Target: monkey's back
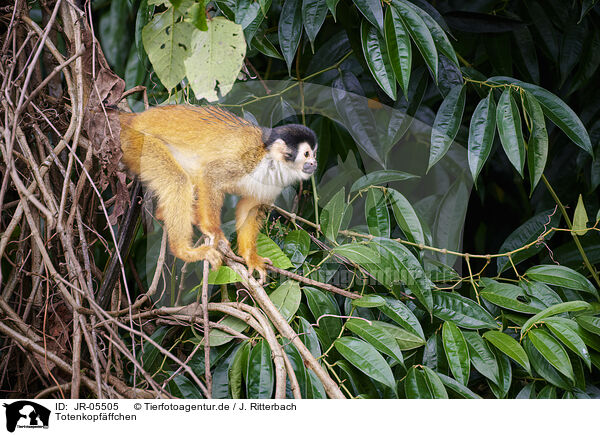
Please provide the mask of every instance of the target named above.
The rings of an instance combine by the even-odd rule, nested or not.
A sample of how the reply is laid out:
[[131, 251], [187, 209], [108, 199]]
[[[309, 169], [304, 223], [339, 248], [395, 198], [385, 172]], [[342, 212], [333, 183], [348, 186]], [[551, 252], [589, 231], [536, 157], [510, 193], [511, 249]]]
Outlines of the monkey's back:
[[144, 159], [144, 145], [146, 137], [158, 139], [165, 144], [170, 153], [186, 172], [193, 176], [199, 172], [221, 179], [229, 178], [233, 180], [251, 171], [262, 159], [266, 153], [262, 140], [262, 129], [225, 110], [211, 106], [198, 107], [186, 105], [155, 106], [144, 112], [133, 114], [123, 113], [120, 117], [122, 129], [121, 140], [125, 163], [135, 172], [139, 172], [140, 159]]

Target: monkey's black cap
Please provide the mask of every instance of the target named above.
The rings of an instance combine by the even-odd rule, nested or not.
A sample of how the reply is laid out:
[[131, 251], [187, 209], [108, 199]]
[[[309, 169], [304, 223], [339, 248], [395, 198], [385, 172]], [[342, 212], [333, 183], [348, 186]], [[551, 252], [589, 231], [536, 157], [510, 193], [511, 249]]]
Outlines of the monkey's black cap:
[[287, 145], [289, 152], [289, 160], [295, 160], [299, 145], [305, 141], [315, 151], [317, 143], [317, 136], [313, 130], [303, 125], [297, 124], [289, 124], [287, 125], [280, 126], [273, 128], [264, 128], [262, 138], [265, 145], [268, 149], [276, 140], [281, 139]]

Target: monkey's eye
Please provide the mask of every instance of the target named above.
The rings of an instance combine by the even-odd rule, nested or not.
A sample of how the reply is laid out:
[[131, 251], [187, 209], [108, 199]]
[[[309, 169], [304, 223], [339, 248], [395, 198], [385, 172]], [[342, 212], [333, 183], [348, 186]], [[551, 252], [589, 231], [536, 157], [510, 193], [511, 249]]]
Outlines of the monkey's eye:
[[309, 153], [307, 150], [304, 154], [304, 156], [308, 158], [309, 157]]

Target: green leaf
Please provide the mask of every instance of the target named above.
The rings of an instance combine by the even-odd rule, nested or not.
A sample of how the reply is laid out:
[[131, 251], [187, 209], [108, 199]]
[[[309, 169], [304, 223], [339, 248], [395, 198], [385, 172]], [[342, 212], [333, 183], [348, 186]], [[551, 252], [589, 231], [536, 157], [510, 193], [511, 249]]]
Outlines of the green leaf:
[[208, 30], [206, 15], [206, 10], [204, 0], [198, 3], [194, 3], [186, 13], [188, 15], [191, 22], [197, 30], [206, 31]]
[[401, 193], [394, 189], [388, 188], [387, 190], [388, 198], [391, 204], [394, 216], [396, 221], [409, 241], [416, 243], [425, 243], [425, 238], [423, 229], [420, 221], [414, 209], [410, 203]]
[[372, 345], [354, 337], [341, 337], [336, 340], [334, 344], [337, 351], [350, 363], [371, 378], [395, 390], [395, 380], [391, 368], [381, 355]]
[[288, 233], [285, 238], [283, 244], [283, 252], [290, 260], [295, 267], [301, 266], [304, 262], [309, 252], [310, 246], [310, 236], [305, 230], [293, 230]]
[[328, 8], [325, 0], [303, 0], [302, 5], [302, 18], [306, 32], [314, 52], [314, 41], [326, 18]]
[[448, 399], [447, 393], [443, 383], [437, 373], [425, 366], [422, 368], [425, 379], [428, 386], [434, 397], [432, 398]]
[[258, 36], [252, 39], [252, 46], [265, 55], [280, 60], [284, 60], [283, 56], [279, 52], [277, 49], [266, 36]]
[[401, 301], [397, 299], [389, 297], [384, 297], [385, 305], [378, 307], [380, 311], [405, 329], [411, 332], [424, 340], [424, 334], [418, 319], [412, 311]]
[[[235, 357], [244, 344], [239, 342], [231, 352], [220, 361], [217, 363], [213, 372], [212, 397], [214, 399], [231, 399], [229, 380], [228, 374]], [[204, 365], [202, 362], [202, 374], [204, 371]]]
[[287, 269], [293, 266], [290, 260], [283, 252], [275, 242], [265, 235], [259, 232], [257, 239], [257, 251], [259, 255], [268, 258], [273, 262], [273, 266], [283, 269]]
[[498, 325], [492, 316], [483, 308], [475, 302], [456, 293], [451, 293], [439, 291], [433, 292], [433, 314], [440, 319], [453, 322], [460, 327], [469, 329], [492, 328], [497, 328]]
[[237, 351], [228, 371], [228, 379], [231, 396], [231, 398], [236, 399], [242, 398], [242, 377], [246, 374], [248, 358], [251, 346], [249, 341], [243, 344]]
[[591, 305], [586, 302], [582, 301], [569, 301], [552, 306], [538, 313], [525, 322], [521, 328], [521, 337], [534, 325], [544, 319], [561, 313], [572, 311], [579, 311], [589, 309], [591, 309]]
[[413, 366], [409, 369], [404, 382], [405, 392], [406, 398], [411, 399], [447, 399], [448, 395], [440, 378], [440, 376], [427, 367], [419, 368]]
[[216, 17], [209, 21], [207, 31], [193, 30], [191, 42], [191, 55], [185, 59], [184, 64], [188, 79], [197, 99], [205, 98], [209, 101], [216, 101], [219, 95], [215, 89], [218, 85], [221, 95], [226, 95], [231, 89], [241, 69], [246, 52], [246, 42], [244, 38], [243, 30], [241, 26], [222, 17]]
[[269, 297], [278, 310], [288, 322], [293, 318], [299, 307], [301, 298], [301, 291], [298, 282], [291, 280], [287, 280], [271, 293], [270, 292]]
[[531, 93], [539, 102], [545, 115], [556, 125], [578, 146], [593, 156], [593, 152], [590, 139], [587, 130], [575, 112], [558, 97], [545, 89], [535, 85], [527, 83], [507, 77], [492, 77], [488, 81], [499, 83], [511, 83], [520, 86]]
[[270, 8], [272, 0], [259, 0], [258, 2], [261, 10], [258, 10], [255, 17], [244, 29], [244, 36], [249, 46], [253, 40], [255, 35], [259, 30]]
[[306, 319], [302, 317], [298, 317], [299, 321], [299, 327], [298, 331], [301, 340], [315, 358], [319, 358], [321, 355], [321, 349], [317, 334], [311, 324]]
[[548, 137], [542, 108], [536, 98], [529, 91], [524, 91], [524, 100], [525, 110], [531, 121], [531, 132], [528, 143], [528, 151], [527, 156], [531, 187], [531, 193], [535, 189], [544, 171], [547, 159], [548, 149]]
[[383, 23], [384, 19], [382, 6], [380, 0], [352, 0], [358, 9], [371, 24], [377, 28], [383, 33]]
[[[510, 234], [502, 244], [498, 253], [507, 253], [529, 244], [535, 241], [548, 229], [554, 227], [558, 227], [560, 223], [561, 214], [550, 209], [541, 212], [529, 219]], [[527, 249], [511, 254], [512, 262], [516, 265], [538, 253], [544, 248], [544, 244], [534, 244]], [[498, 272], [501, 273], [511, 267], [508, 256], [504, 256], [497, 259], [497, 264]], [[549, 240], [555, 233], [551, 233], [545, 236], [545, 240]]]
[[512, 337], [504, 333], [497, 331], [488, 331], [483, 334], [483, 337], [502, 352], [511, 358], [523, 367], [527, 372], [531, 373], [531, 368], [529, 360], [525, 351], [517, 341]]
[[509, 358], [504, 354], [495, 348], [491, 348], [495, 355], [498, 362], [499, 370], [499, 375], [500, 383], [498, 384], [488, 381], [487, 382], [490, 389], [497, 398], [506, 398], [510, 388], [512, 381], [512, 369]]
[[576, 322], [584, 329], [597, 335], [600, 335], [600, 318], [592, 316], [587, 315], [583, 315], [576, 318]]
[[274, 383], [274, 372], [273, 363], [271, 357], [271, 350], [266, 340], [262, 339], [258, 343], [249, 353], [246, 375], [246, 382], [247, 398], [260, 399], [270, 399], [272, 394]]
[[368, 67], [374, 79], [384, 91], [391, 99], [396, 100], [396, 80], [394, 72], [386, 47], [384, 39], [376, 28], [363, 20], [360, 28], [363, 53]]
[[235, 15], [235, 22], [242, 26], [243, 29], [246, 29], [255, 20], [258, 15], [260, 11], [260, 4], [252, 0], [236, 0], [234, 9]]
[[[455, 51], [446, 34], [446, 33], [438, 23], [429, 13], [412, 3], [403, 2], [412, 8], [422, 19], [425, 23], [430, 31], [438, 51], [451, 60], [456, 66], [460, 67]], [[423, 2], [421, 5], [425, 5]], [[443, 21], [443, 18], [439, 18]]]
[[468, 399], [482, 399], [482, 397], [478, 395], [457, 381], [452, 378], [447, 376], [440, 373], [436, 373], [446, 388], [451, 390], [463, 398]]
[[343, 186], [331, 199], [323, 209], [321, 213], [320, 220], [321, 229], [326, 237], [331, 241], [335, 241], [341, 227], [344, 215], [346, 211], [347, 207], [345, 196], [345, 189]]
[[[204, 398], [197, 386], [193, 383], [186, 377], [182, 375], [176, 375], [171, 380], [168, 385], [168, 389], [170, 393], [177, 397], [184, 399], [200, 399]], [[170, 371], [169, 374], [173, 374]]]
[[485, 289], [480, 292], [480, 297], [494, 304], [504, 308], [523, 313], [535, 314], [541, 311], [540, 309], [527, 303], [530, 299], [523, 289], [515, 285], [504, 283], [495, 282], [483, 288]]
[[582, 358], [591, 371], [591, 360], [589, 352], [584, 342], [575, 329], [573, 329], [569, 323], [564, 321], [565, 319], [558, 317], [553, 317], [545, 319], [544, 323], [553, 334], [570, 349]]
[[440, 330], [436, 332], [428, 337], [423, 352], [422, 364], [427, 366], [439, 372], [449, 373], [449, 367], [444, 353]]
[[[235, 338], [235, 337], [224, 331], [214, 328], [216, 329], [211, 329], [209, 339], [209, 346], [212, 347], [220, 346], [229, 342]], [[227, 316], [218, 322], [221, 324], [227, 326], [240, 333], [247, 329], [248, 327], [247, 323], [239, 319], [229, 316]], [[198, 342], [203, 345], [204, 341], [203, 336]]]
[[529, 331], [528, 336], [532, 343], [535, 347], [551, 365], [564, 375], [574, 381], [574, 375], [571, 363], [567, 353], [559, 342], [547, 332], [541, 329], [534, 329]]
[[[355, 243], [351, 243], [335, 247], [332, 251], [333, 254], [342, 256], [362, 267], [371, 275], [380, 282], [384, 283], [387, 287], [391, 285], [380, 263], [384, 262], [380, 257], [380, 255], [372, 249], [370, 245]], [[386, 269], [390, 266], [389, 261], [384, 265]]]
[[317, 289], [310, 287], [303, 287], [302, 289], [306, 297], [308, 305], [313, 316], [318, 324], [318, 326], [315, 330], [321, 342], [324, 346], [328, 347], [338, 336], [342, 327], [342, 323], [339, 317], [341, 313], [335, 299], [329, 294]]
[[479, 174], [490, 154], [494, 140], [496, 128], [496, 105], [493, 96], [493, 92], [490, 91], [487, 97], [479, 102], [472, 116], [469, 129], [468, 146], [468, 157], [469, 167], [475, 183]]
[[184, 60], [193, 53], [191, 39], [195, 29], [191, 23], [183, 21], [176, 21], [181, 15], [172, 7], [161, 14], [157, 14], [142, 30], [142, 39], [145, 49], [157, 75], [167, 90], [174, 88], [186, 75]]
[[534, 266], [526, 271], [526, 275], [530, 278], [547, 284], [560, 286], [571, 289], [591, 294], [598, 298], [598, 291], [590, 281], [581, 274], [567, 267], [558, 265], [540, 265], [538, 266]]
[[[149, 373], [155, 373], [160, 367], [162, 359], [162, 355], [156, 346], [150, 342], [146, 342], [141, 353], [138, 356], [139, 360], [142, 364], [142, 367]], [[171, 327], [161, 326], [152, 333], [150, 338], [157, 344], [162, 346], [163, 341], [171, 329]]]
[[455, 379], [464, 385], [467, 385], [470, 371], [469, 354], [467, 344], [463, 335], [459, 328], [452, 322], [447, 321], [443, 324], [442, 334], [444, 350], [452, 373]]
[[525, 291], [529, 296], [534, 297], [538, 299], [547, 307], [558, 304], [564, 302], [557, 293], [548, 286], [542, 283], [537, 282], [533, 281], [525, 281], [523, 280], [518, 283]]
[[331, 12], [334, 18], [334, 21], [336, 21], [336, 8], [339, 1], [340, 0], [326, 0], [326, 3], [328, 8]]
[[371, 379], [365, 376], [346, 361], [340, 358], [335, 364], [341, 371], [341, 377], [343, 384], [349, 386], [356, 396], [360, 395], [361, 398], [381, 398], [375, 386], [375, 383], [371, 381]]
[[463, 335], [466, 341], [468, 347], [469, 355], [472, 364], [478, 372], [496, 384], [500, 384], [500, 376], [498, 363], [494, 354], [490, 349], [488, 345], [478, 333], [473, 331], [463, 331]]
[[431, 134], [431, 142], [429, 162], [427, 171], [445, 155], [457, 134], [461, 123], [465, 104], [466, 87], [464, 85], [454, 86], [442, 103], [437, 113], [433, 126]]
[[404, 365], [403, 356], [396, 340], [386, 329], [379, 327], [379, 325], [375, 323], [360, 319], [349, 319], [346, 323], [346, 327], [352, 332], [368, 342], [381, 352], [395, 359], [399, 364]]
[[372, 323], [381, 329], [386, 331], [396, 340], [398, 345], [400, 349], [404, 351], [414, 349], [422, 346], [425, 344], [425, 340], [411, 332], [391, 324], [385, 322], [379, 321], [372, 321]]
[[380, 170], [371, 172], [361, 177], [354, 182], [350, 190], [351, 193], [359, 191], [371, 186], [387, 184], [387, 183], [395, 181], [402, 181], [417, 178], [420, 176], [400, 171], [392, 170]]
[[278, 26], [279, 44], [284, 58], [288, 67], [288, 73], [291, 73], [291, 68], [295, 54], [300, 42], [302, 30], [302, 0], [285, 0], [282, 7]]
[[398, 14], [394, 8], [390, 6], [387, 10], [385, 15], [384, 34], [386, 42], [387, 50], [394, 73], [397, 80], [401, 86], [405, 95], [408, 95], [408, 89], [410, 81], [410, 77], [412, 62], [412, 51], [409, 34]]
[[515, 399], [536, 399], [535, 382], [531, 382], [531, 383], [526, 384], [517, 395]]
[[460, 280], [460, 276], [452, 267], [433, 259], [425, 258], [424, 263], [425, 270], [431, 280], [435, 282], [446, 282]]
[[428, 278], [419, 262], [409, 249], [398, 242], [393, 240], [382, 238], [378, 238], [371, 241], [375, 251], [379, 253], [383, 261], [382, 264], [389, 264], [392, 268], [385, 268], [384, 272], [390, 274], [390, 282], [400, 282], [405, 284], [429, 312], [431, 312], [433, 303], [432, 296], [432, 290], [433, 284]]
[[378, 307], [386, 304], [386, 302], [384, 298], [378, 295], [374, 294], [369, 294], [362, 297], [363, 298], [353, 300], [352, 303], [353, 306], [369, 308]]
[[208, 283], [212, 285], [217, 285], [228, 284], [232, 283], [241, 282], [241, 277], [237, 273], [227, 266], [222, 265], [219, 269], [215, 270], [211, 268], [208, 277]]
[[537, 399], [556, 399], [557, 397], [556, 391], [556, 387], [551, 385], [546, 385], [539, 393], [537, 397]]
[[555, 368], [547, 360], [533, 344], [527, 336], [523, 341], [526, 350], [529, 356], [533, 369], [543, 378], [548, 382], [560, 388], [567, 390], [572, 390], [574, 382], [567, 377], [563, 375]]
[[582, 236], [586, 234], [588, 230], [587, 229], [588, 218], [583, 201], [581, 193], [578, 198], [578, 202], [574, 213], [572, 229], [572, 233], [573, 233], [579, 236]]
[[517, 170], [522, 177], [525, 160], [525, 145], [522, 130], [520, 113], [517, 105], [511, 94], [510, 88], [506, 88], [503, 92], [498, 103], [496, 117], [496, 121], [499, 134], [504, 151], [512, 164]]
[[[150, 19], [153, 8], [149, 6], [147, 0], [141, 0], [139, 6], [136, 16], [135, 29], [135, 41], [137, 54], [140, 61], [144, 61], [147, 56], [146, 52], [144, 50], [142, 38], [142, 31], [143, 27], [147, 24]], [[111, 3], [111, 7], [113, 6]]]
[[365, 203], [365, 211], [366, 219], [370, 234], [376, 237], [384, 237], [389, 238], [390, 234], [390, 218], [384, 193], [379, 189], [372, 188], [368, 190]]
[[286, 341], [286, 343], [281, 343], [286, 354], [287, 355], [299, 385], [302, 398], [310, 398], [312, 391], [310, 380], [308, 380], [307, 368], [305, 367], [303, 359], [301, 355], [294, 344]]
[[436, 47], [431, 33], [427, 25], [415, 10], [407, 3], [402, 0], [392, 0], [392, 6], [395, 8], [403, 22], [404, 26], [408, 31], [412, 39], [420, 52], [433, 75], [435, 81], [437, 82], [438, 78], [438, 56]]

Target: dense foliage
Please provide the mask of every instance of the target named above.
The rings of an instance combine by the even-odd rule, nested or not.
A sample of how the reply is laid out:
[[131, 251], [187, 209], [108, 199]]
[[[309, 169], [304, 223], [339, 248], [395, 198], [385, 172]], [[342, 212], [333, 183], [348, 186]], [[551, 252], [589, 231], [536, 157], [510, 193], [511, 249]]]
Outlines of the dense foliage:
[[[348, 398], [600, 398], [600, 222], [600, 89], [597, 85], [600, 62], [600, 10], [595, 1], [401, 0], [177, 0], [92, 1], [95, 30], [110, 66], [130, 87], [145, 85], [151, 105], [168, 103], [219, 104], [260, 125], [303, 123], [317, 131], [319, 170], [311, 182], [286, 190], [273, 210], [259, 240], [259, 252], [289, 274], [273, 272], [264, 288], [285, 319]], [[124, 365], [126, 383], [144, 385], [143, 371], [176, 397], [205, 397], [194, 377], [212, 383], [212, 398], [273, 398], [277, 370], [265, 328], [213, 309], [210, 320], [227, 327], [210, 331], [210, 361], [205, 361], [202, 332], [181, 320], [153, 324], [151, 337], [128, 341], [140, 366]], [[138, 230], [126, 267], [128, 289], [141, 295], [153, 279], [161, 245], [162, 226], [155, 222]], [[158, 306], [187, 305], [200, 299], [203, 267], [167, 258]], [[299, 349], [283, 335], [276, 338], [289, 359], [303, 398], [327, 398], [322, 381], [305, 365]], [[211, 303], [239, 301], [249, 304], [240, 275], [224, 265], [208, 276]], [[233, 197], [227, 199], [223, 226], [234, 247]], [[157, 345], [182, 357], [196, 376], [180, 369]], [[132, 110], [143, 110], [143, 98], [137, 94], [127, 97]], [[353, 293], [334, 294], [324, 283]], [[106, 256], [98, 252], [97, 265], [103, 269]], [[297, 275], [315, 280], [298, 282]]]

